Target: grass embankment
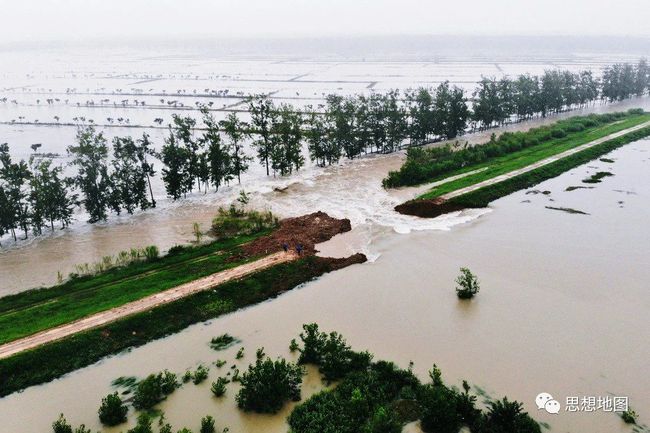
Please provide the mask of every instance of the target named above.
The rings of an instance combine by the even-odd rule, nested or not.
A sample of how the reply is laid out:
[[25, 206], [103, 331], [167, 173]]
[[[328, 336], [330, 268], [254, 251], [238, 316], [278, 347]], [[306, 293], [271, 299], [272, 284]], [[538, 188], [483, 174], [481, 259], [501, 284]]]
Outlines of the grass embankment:
[[449, 212], [466, 208], [480, 208], [488, 206], [490, 202], [520, 190], [531, 187], [544, 181], [558, 176], [567, 171], [596, 159], [624, 145], [650, 136], [650, 126], [607, 141], [533, 170], [506, 180], [467, 193], [450, 199], [438, 204], [432, 200], [415, 200], [396, 207], [397, 210], [404, 213], [426, 217], [434, 217]]
[[418, 199], [432, 199], [462, 188], [476, 184], [530, 165], [547, 158], [614, 133], [630, 128], [650, 120], [650, 113], [639, 115], [632, 115], [621, 120], [600, 126], [569, 134], [563, 138], [549, 140], [537, 145], [498, 157], [491, 158], [481, 163], [467, 166], [447, 174], [443, 177], [455, 176], [475, 170], [485, 169], [477, 173], [466, 176], [456, 180], [445, 183], [418, 197]]
[[266, 230], [253, 235], [239, 236], [227, 240], [215, 242], [203, 246], [177, 248], [176, 252], [152, 261], [132, 263], [124, 267], [114, 268], [96, 275], [74, 278], [60, 285], [49, 288], [36, 289], [0, 298], [0, 345], [20, 338], [143, 298], [193, 280], [242, 264], [256, 258], [241, 254], [240, 245], [268, 234], [271, 230]]
[[163, 305], [146, 312], [127, 317], [102, 327], [79, 333], [67, 338], [0, 360], [0, 396], [4, 396], [33, 385], [48, 382], [64, 374], [94, 363], [104, 357], [132, 347], [140, 346], [150, 341], [177, 332], [194, 323], [204, 321], [271, 298], [323, 274], [351, 264], [365, 262], [365, 255], [356, 255], [346, 259], [327, 259], [311, 256], [292, 262], [278, 265], [238, 281], [232, 281], [221, 285], [212, 290], [197, 293], [172, 303]]
[[[408, 149], [406, 162], [396, 171], [391, 171], [382, 183], [387, 188], [416, 185], [426, 183], [448, 180], [452, 182], [451, 178], [466, 175], [465, 184], [477, 179], [484, 180], [497, 175], [492, 171], [506, 164], [505, 170], [521, 167], [587, 142], [650, 120], [650, 115], [639, 108], [625, 112], [611, 113], [598, 115], [578, 116], [559, 121], [551, 125], [534, 128], [524, 132], [506, 132], [497, 137], [494, 133], [490, 141], [481, 145], [458, 147], [460, 145], [428, 148], [412, 147]], [[435, 190], [439, 196], [452, 189], [447, 185], [444, 192], [441, 188]], [[471, 173], [481, 169], [481, 173]], [[456, 184], [456, 189], [463, 186]]]

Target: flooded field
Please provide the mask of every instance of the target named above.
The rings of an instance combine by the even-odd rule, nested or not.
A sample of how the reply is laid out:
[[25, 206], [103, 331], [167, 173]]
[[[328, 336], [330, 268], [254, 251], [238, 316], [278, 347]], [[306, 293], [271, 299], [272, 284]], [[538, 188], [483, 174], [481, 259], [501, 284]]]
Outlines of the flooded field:
[[[225, 359], [242, 367], [254, 359], [254, 350], [263, 346], [269, 355], [291, 357], [287, 343], [298, 334], [303, 323], [318, 322], [323, 329], [341, 331], [355, 348], [371, 350], [379, 358], [394, 360], [404, 367], [413, 360], [416, 372], [423, 378], [434, 361], [442, 368], [445, 380], [458, 385], [463, 378], [495, 397], [505, 395], [524, 402], [527, 410], [540, 421], [549, 423], [552, 431], [608, 433], [629, 431], [615, 414], [603, 412], [547, 414], [537, 411], [533, 401], [538, 392], [551, 392], [563, 405], [567, 396], [626, 396], [643, 418], [650, 401], [647, 360], [650, 355], [644, 323], [650, 300], [647, 290], [649, 250], [642, 240], [650, 238], [648, 198], [650, 194], [650, 141], [644, 140], [626, 146], [608, 155], [614, 163], [597, 161], [578, 168], [527, 191], [521, 191], [494, 203], [490, 212], [447, 231], [413, 231], [403, 235], [385, 227], [365, 228], [372, 233], [371, 248], [376, 253], [375, 261], [333, 273], [273, 300], [206, 323], [195, 325], [178, 334], [106, 360], [52, 382], [0, 400], [0, 418], [5, 420], [1, 431], [20, 433], [45, 430], [61, 411], [71, 420], [99, 429], [96, 411], [102, 396], [110, 392], [112, 379], [126, 375], [142, 376], [164, 368], [180, 373], [201, 363]], [[208, 384], [222, 373], [212, 365], [210, 379], [198, 387], [188, 383], [160, 406], [173, 426], [197, 428], [201, 416], [209, 414], [236, 433], [256, 431], [286, 432], [285, 418], [290, 408], [275, 417], [244, 414], [235, 409], [233, 388], [223, 402], [212, 398]], [[459, 266], [469, 266], [481, 279], [482, 291], [473, 302], [459, 303], [452, 288]], [[212, 337], [226, 332], [241, 339], [248, 355], [241, 361], [233, 360], [238, 347], [214, 353], [207, 344]], [[364, 226], [332, 241], [323, 248], [337, 250], [348, 244], [358, 244]], [[589, 189], [565, 190], [571, 186], [584, 186], [581, 180], [599, 171], [609, 171], [615, 174]], [[321, 384], [312, 370], [304, 383], [305, 396], [315, 392]], [[587, 214], [571, 214], [548, 207], [575, 209]]]
[[[110, 217], [106, 223], [89, 225], [80, 212], [70, 229], [12, 244], [5, 236], [0, 254], [0, 296], [56, 282], [57, 272], [72, 273], [75, 264], [95, 261], [125, 249], [153, 244], [163, 249], [192, 240], [192, 223], [199, 222], [206, 231], [219, 206], [229, 205], [243, 189], [251, 195], [251, 207], [270, 210], [281, 216], [295, 216], [319, 210], [352, 220], [353, 231], [319, 246], [322, 255], [343, 256], [361, 250], [370, 261], [330, 274], [265, 303], [207, 322], [80, 370], [52, 382], [0, 399], [0, 433], [45, 432], [62, 411], [73, 424], [85, 423], [90, 429], [116, 433], [127, 428], [101, 430], [96, 414], [102, 397], [112, 390], [111, 381], [120, 376], [142, 376], [166, 368], [180, 375], [189, 368], [223, 359], [243, 370], [254, 358], [255, 350], [262, 346], [269, 355], [294, 359], [287, 346], [307, 322], [318, 322], [324, 330], [339, 330], [356, 349], [365, 349], [405, 367], [413, 360], [416, 373], [424, 379], [433, 361], [441, 367], [447, 383], [459, 385], [464, 378], [494, 396], [521, 400], [533, 417], [550, 425], [553, 432], [629, 433], [617, 416], [606, 412], [545, 414], [535, 408], [534, 397], [547, 391], [563, 404], [568, 396], [626, 396], [645, 423], [650, 417], [649, 349], [647, 327], [650, 238], [650, 140], [629, 144], [607, 156], [615, 162], [595, 161], [535, 187], [498, 200], [488, 209], [474, 209], [429, 220], [397, 214], [392, 207], [422, 191], [424, 187], [385, 191], [380, 180], [403, 162], [404, 154], [372, 155], [323, 169], [311, 166], [288, 178], [268, 178], [256, 161], [238, 184], [177, 202], [167, 201], [159, 175], [152, 180], [159, 207], [130, 216]], [[565, 47], [557, 40], [523, 51], [524, 41], [498, 51], [449, 48], [444, 37], [427, 46], [422, 42], [373, 50], [362, 46], [333, 55], [326, 45], [292, 47], [292, 57], [279, 44], [251, 50], [239, 45], [227, 49], [204, 45], [157, 48], [137, 47], [105, 49], [99, 59], [93, 47], [40, 47], [29, 51], [0, 45], [0, 121], [0, 143], [9, 142], [13, 157], [28, 159], [34, 142], [43, 144], [39, 151], [57, 154], [56, 162], [67, 164], [66, 147], [75, 140], [74, 117], [91, 118], [108, 137], [149, 133], [159, 149], [173, 112], [198, 116], [197, 103], [209, 103], [218, 120], [234, 109], [246, 120], [244, 96], [266, 92], [277, 102], [317, 106], [328, 93], [348, 94], [435, 85], [446, 80], [470, 90], [482, 75], [498, 77], [555, 68], [597, 70], [607, 63], [637, 60], [648, 48], [632, 44], [627, 52], [614, 44], [597, 50], [574, 42]], [[232, 385], [223, 401], [212, 397], [209, 384], [224, 372], [211, 365], [210, 379], [198, 386], [187, 384], [159, 406], [176, 430], [186, 426], [196, 431], [202, 416], [209, 414], [233, 433], [263, 432], [284, 433], [290, 406], [277, 416], [248, 415], [236, 410]], [[604, 105], [462, 137], [472, 143], [485, 142], [493, 132], [525, 129], [572, 115], [650, 106], [648, 97]], [[481, 278], [482, 292], [470, 303], [457, 302], [453, 282], [461, 266], [468, 266]], [[235, 362], [236, 346], [220, 353], [209, 349], [209, 339], [226, 332], [241, 339], [247, 356]], [[303, 386], [303, 399], [323, 388], [315, 371], [310, 369]], [[615, 174], [592, 186], [581, 181], [601, 170]]]

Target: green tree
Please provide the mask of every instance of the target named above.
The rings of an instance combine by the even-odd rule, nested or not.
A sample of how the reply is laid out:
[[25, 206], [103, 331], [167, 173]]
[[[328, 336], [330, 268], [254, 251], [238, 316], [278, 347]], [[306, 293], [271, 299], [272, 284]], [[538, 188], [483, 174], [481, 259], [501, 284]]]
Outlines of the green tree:
[[133, 428], [128, 430], [127, 433], [153, 433], [152, 424], [150, 417], [147, 413], [141, 413], [138, 417], [136, 426]]
[[75, 178], [75, 183], [81, 192], [83, 197], [82, 202], [89, 215], [89, 222], [93, 223], [107, 219], [110, 195], [106, 191], [112, 191], [113, 185], [107, 162], [108, 152], [107, 142], [102, 133], [97, 133], [93, 126], [79, 126], [77, 133], [77, 144], [69, 146], [67, 150], [72, 158], [72, 164], [78, 169]]
[[382, 151], [384, 153], [389, 153], [398, 150], [406, 137], [408, 128], [406, 112], [399, 102], [399, 91], [390, 91], [385, 95], [384, 102], [385, 121], [386, 139]]
[[272, 133], [273, 149], [270, 156], [271, 160], [271, 166], [274, 172], [279, 172], [282, 176], [290, 174], [295, 170], [299, 170], [304, 164], [304, 159], [301, 146], [302, 133], [301, 129], [302, 123], [302, 116], [298, 113], [289, 105], [283, 104], [277, 111], [272, 124], [271, 129]]
[[134, 393], [133, 402], [134, 408], [141, 410], [148, 410], [161, 401], [165, 399], [167, 395], [171, 394], [179, 385], [175, 374], [165, 371], [160, 373], [151, 375], [139, 382]]
[[9, 233], [14, 229], [13, 220], [13, 210], [6, 193], [4, 188], [2, 184], [0, 184], [0, 237], [7, 233]]
[[523, 411], [523, 405], [516, 401], [510, 401], [505, 397], [501, 400], [493, 401], [488, 403], [488, 411], [484, 418], [482, 431], [489, 433], [540, 433], [541, 429], [538, 423], [533, 420], [527, 413]]
[[468, 268], [462, 267], [460, 270], [461, 274], [457, 277], [456, 282], [457, 285], [456, 290], [458, 297], [462, 299], [468, 299], [473, 297], [479, 292], [480, 288], [479, 282], [477, 278]]
[[165, 139], [165, 143], [161, 152], [161, 160], [164, 165], [162, 172], [162, 177], [165, 187], [168, 196], [176, 200], [187, 194], [188, 190], [188, 183], [191, 188], [192, 180], [188, 165], [189, 157], [187, 149], [179, 145], [174, 133], [170, 131], [169, 136]]
[[214, 119], [207, 109], [202, 108], [203, 120], [206, 130], [200, 139], [203, 145], [207, 150], [208, 171], [210, 180], [217, 192], [221, 185], [229, 182], [232, 178], [233, 170], [230, 157], [231, 155], [230, 150], [227, 145], [222, 142], [220, 134], [219, 125]]
[[436, 113], [434, 117], [436, 121], [434, 128], [435, 133], [447, 139], [453, 138], [464, 133], [469, 115], [469, 111], [463, 89], [456, 86], [450, 87], [448, 82], [442, 82], [436, 90], [436, 96], [434, 104], [434, 109]]
[[249, 110], [252, 122], [252, 131], [259, 137], [252, 142], [257, 151], [257, 155], [260, 162], [266, 169], [267, 177], [270, 173], [270, 162], [273, 151], [273, 141], [271, 135], [271, 127], [274, 121], [275, 111], [272, 101], [267, 97], [261, 95], [253, 98], [249, 102]]
[[434, 118], [433, 103], [433, 97], [430, 91], [424, 88], [420, 88], [415, 91], [407, 93], [407, 99], [409, 102], [409, 115], [410, 119], [409, 132], [411, 143], [416, 145], [420, 145], [426, 142], [430, 134], [433, 133]]
[[98, 415], [101, 423], [107, 426], [114, 426], [126, 422], [127, 418], [128, 407], [124, 405], [122, 400], [119, 396], [117, 392], [108, 395], [102, 399], [101, 405], [98, 411]]
[[332, 148], [330, 144], [328, 126], [323, 116], [317, 113], [311, 113], [308, 117], [306, 122], [308, 127], [305, 133], [305, 137], [308, 144], [308, 148], [311, 160], [321, 167], [332, 164], [332, 163], [337, 161], [336, 155], [331, 152]]
[[635, 79], [634, 92], [636, 96], [643, 96], [650, 86], [650, 68], [646, 58], [641, 58], [636, 67], [635, 75]]
[[196, 125], [196, 120], [188, 116], [183, 117], [176, 114], [172, 114], [173, 124], [170, 129], [178, 144], [184, 147], [184, 153], [186, 160], [186, 175], [184, 180], [186, 184], [185, 187], [188, 193], [192, 191], [195, 181], [200, 190], [201, 175], [200, 168], [200, 156], [203, 143], [194, 136], [194, 129]]
[[481, 129], [491, 128], [493, 124], [499, 120], [499, 106], [500, 100], [498, 84], [495, 78], [482, 77], [482, 78], [473, 94], [474, 101], [473, 112], [473, 120], [481, 125]]
[[241, 184], [241, 174], [245, 172], [249, 169], [249, 164], [252, 158], [244, 153], [244, 140], [251, 135], [247, 132], [251, 127], [245, 122], [239, 120], [236, 113], [230, 113], [225, 120], [220, 121], [219, 124], [229, 141], [228, 146], [230, 150], [229, 158], [231, 163], [231, 174], [237, 177], [238, 184]]
[[215, 421], [213, 417], [208, 415], [208, 416], [203, 417], [201, 420], [201, 424], [200, 433], [215, 433], [216, 429], [215, 428]]
[[150, 205], [155, 208], [156, 204], [151, 185], [151, 177], [155, 176], [155, 172], [153, 164], [148, 162], [148, 157], [155, 156], [155, 151], [147, 133], [143, 133], [142, 138], [137, 140], [136, 139], [137, 149], [137, 157], [140, 163], [142, 172], [146, 177], [148, 187], [150, 195]]
[[22, 160], [17, 163], [13, 162], [9, 154], [9, 146], [5, 143], [0, 145], [0, 182], [3, 182], [5, 208], [2, 212], [14, 240], [16, 240], [15, 228], [21, 228], [24, 232], [27, 239], [30, 222], [29, 195], [27, 189], [31, 177], [31, 173], [27, 164]]
[[355, 125], [354, 127], [356, 107], [353, 98], [344, 98], [338, 95], [328, 95], [326, 99], [327, 103], [327, 109], [326, 114], [328, 122], [331, 124], [330, 139], [333, 145], [332, 160], [335, 160], [334, 152], [337, 150], [344, 153], [347, 158], [353, 159], [360, 154], [355, 135]]
[[149, 168], [143, 164], [141, 151], [135, 141], [130, 137], [115, 137], [113, 140], [113, 179], [114, 189], [117, 196], [117, 202], [131, 215], [138, 206], [143, 210], [153, 206], [148, 197], [148, 173], [145, 169]]
[[73, 433], [73, 430], [71, 425], [67, 423], [67, 421], [63, 414], [60, 414], [60, 415], [59, 419], [52, 424], [53, 433]]
[[537, 77], [527, 74], [518, 76], [517, 80], [513, 84], [514, 88], [513, 92], [514, 112], [517, 116], [518, 120], [523, 120], [532, 118], [537, 110], [537, 101], [539, 98], [539, 83]]
[[70, 224], [77, 195], [68, 193], [68, 189], [71, 185], [71, 180], [67, 178], [62, 178], [62, 166], [52, 167], [52, 159], [32, 159], [31, 163], [32, 167], [32, 176], [30, 180], [30, 200], [32, 209], [37, 209], [39, 223], [38, 228], [38, 233], [43, 222], [49, 222], [50, 229], [54, 231], [54, 222], [59, 221], [64, 229]]
[[249, 366], [247, 371], [240, 377], [241, 388], [236, 397], [239, 408], [260, 413], [277, 413], [287, 401], [300, 401], [300, 387], [304, 372], [302, 368], [283, 359], [279, 359], [274, 361], [267, 357], [266, 359], [257, 359], [255, 364]]

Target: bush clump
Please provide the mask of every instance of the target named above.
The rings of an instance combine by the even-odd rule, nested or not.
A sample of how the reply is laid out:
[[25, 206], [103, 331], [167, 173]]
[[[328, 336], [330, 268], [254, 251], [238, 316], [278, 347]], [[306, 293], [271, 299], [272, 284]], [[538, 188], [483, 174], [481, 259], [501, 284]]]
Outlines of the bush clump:
[[342, 336], [334, 331], [329, 334], [320, 331], [316, 323], [303, 325], [304, 332], [299, 335], [303, 343], [303, 347], [298, 349], [300, 353], [298, 364], [314, 364], [318, 366], [319, 370], [323, 377], [327, 382], [332, 382], [341, 378], [350, 372], [360, 370], [367, 368], [373, 356], [366, 352], [358, 352], [352, 351], [350, 347]]
[[230, 382], [227, 378], [223, 377], [218, 377], [217, 381], [213, 382], [211, 386], [211, 390], [214, 396], [217, 397], [221, 397], [225, 395], [226, 391], [226, 385]]
[[157, 374], [152, 374], [143, 380], [139, 382], [135, 390], [133, 401], [134, 408], [141, 410], [146, 410], [150, 409], [155, 405], [163, 400], [170, 394], [174, 392], [179, 386], [176, 375], [166, 370]]
[[226, 333], [211, 339], [210, 346], [213, 350], [218, 351], [224, 350], [240, 342], [240, 340]]
[[200, 384], [208, 378], [209, 369], [202, 365], [199, 365], [195, 371], [192, 377], [192, 382], [196, 385]]
[[83, 423], [75, 429], [68, 423], [63, 414], [61, 414], [58, 420], [52, 424], [53, 433], [91, 433], [90, 429], [87, 429]]
[[460, 275], [456, 279], [456, 283], [457, 285], [456, 290], [458, 298], [463, 299], [470, 299], [474, 297], [480, 290], [480, 286], [479, 282], [477, 278], [468, 268], [462, 267], [460, 270]]
[[126, 422], [127, 418], [128, 407], [124, 405], [122, 400], [119, 396], [117, 392], [108, 395], [102, 399], [101, 405], [98, 411], [98, 415], [101, 423], [107, 426], [114, 426]]
[[215, 433], [216, 429], [215, 428], [215, 421], [213, 417], [208, 415], [208, 416], [203, 417], [201, 420], [201, 424], [200, 433]]
[[266, 212], [250, 211], [242, 210], [231, 204], [230, 209], [219, 208], [217, 216], [212, 221], [211, 233], [217, 240], [223, 240], [242, 235], [249, 235], [261, 232], [261, 231], [277, 227], [278, 223], [278, 218], [273, 215], [270, 211]]
[[248, 411], [253, 411], [259, 413], [276, 413], [289, 401], [299, 401], [301, 397], [300, 387], [304, 371], [302, 367], [289, 362], [284, 359], [272, 360], [267, 356], [265, 359], [257, 359], [240, 378], [241, 388], [236, 397], [239, 408]]
[[[291, 433], [399, 433], [405, 424], [419, 419], [423, 430], [427, 433], [457, 433], [465, 425], [473, 433], [540, 433], [540, 426], [523, 411], [521, 403], [509, 401], [505, 399], [490, 404], [488, 412], [484, 413], [476, 407], [476, 396], [469, 394], [470, 386], [463, 381], [463, 392], [444, 384], [441, 371], [435, 364], [430, 373], [431, 383], [422, 384], [410, 369], [404, 370], [389, 362], [380, 361], [367, 364], [364, 368], [349, 370], [338, 382], [336, 387], [316, 394], [296, 407], [288, 418]], [[326, 344], [316, 325], [304, 325], [303, 341], [306, 345], [301, 350], [301, 357], [312, 362], [318, 361]]]

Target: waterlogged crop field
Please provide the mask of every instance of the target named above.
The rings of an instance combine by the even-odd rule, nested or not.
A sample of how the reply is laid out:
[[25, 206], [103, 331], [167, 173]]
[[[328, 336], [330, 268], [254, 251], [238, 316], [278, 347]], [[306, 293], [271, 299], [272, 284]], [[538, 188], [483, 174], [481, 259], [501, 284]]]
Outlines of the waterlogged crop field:
[[[40, 144], [37, 150], [67, 164], [66, 149], [74, 140], [77, 125], [81, 120], [98, 125], [109, 140], [115, 136], [150, 134], [157, 150], [162, 146], [167, 127], [174, 113], [200, 118], [199, 106], [208, 106], [218, 121], [234, 111], [244, 120], [248, 120], [246, 97], [257, 94], [268, 94], [276, 104], [288, 103], [298, 108], [318, 111], [327, 94], [349, 95], [419, 87], [434, 87], [446, 80], [467, 90], [468, 95], [482, 76], [499, 77], [524, 73], [538, 74], [553, 68], [572, 70], [591, 69], [598, 72], [602, 66], [614, 61], [637, 60], [637, 54], [612, 56], [596, 55], [569, 56], [557, 54], [534, 60], [496, 53], [492, 59], [467, 52], [444, 56], [416, 54], [401, 58], [389, 53], [367, 58], [357, 54], [333, 56], [325, 52], [296, 57], [257, 50], [213, 54], [208, 50], [157, 47], [123, 49], [102, 47], [63, 47], [23, 50], [9, 48], [5, 50], [0, 68], [0, 142], [8, 142], [13, 157], [27, 159], [34, 153], [32, 145]], [[252, 170], [245, 175], [246, 179], [263, 177], [265, 172], [254, 163]], [[153, 182], [154, 192], [163, 197], [164, 192], [158, 175]]]

